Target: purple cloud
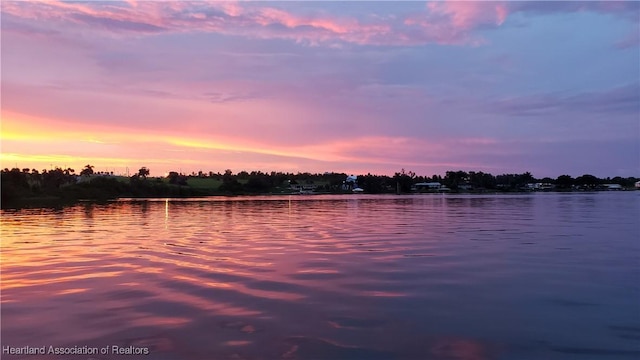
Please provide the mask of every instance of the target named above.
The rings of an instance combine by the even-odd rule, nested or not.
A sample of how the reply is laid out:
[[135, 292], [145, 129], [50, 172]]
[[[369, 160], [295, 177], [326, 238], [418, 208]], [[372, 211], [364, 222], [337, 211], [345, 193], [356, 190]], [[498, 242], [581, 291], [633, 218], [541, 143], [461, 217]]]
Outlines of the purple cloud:
[[600, 92], [590, 92], [571, 95], [564, 95], [558, 93], [513, 97], [491, 102], [488, 107], [489, 111], [512, 116], [542, 116], [557, 112], [565, 113], [569, 112], [610, 114], [612, 115], [619, 114], [636, 115], [640, 114], [640, 82]]
[[106, 17], [97, 16], [86, 14], [73, 14], [71, 18], [90, 26], [95, 26], [112, 31], [140, 32], [141, 33], [157, 33], [167, 30], [163, 27], [147, 23], [128, 20], [124, 20]]

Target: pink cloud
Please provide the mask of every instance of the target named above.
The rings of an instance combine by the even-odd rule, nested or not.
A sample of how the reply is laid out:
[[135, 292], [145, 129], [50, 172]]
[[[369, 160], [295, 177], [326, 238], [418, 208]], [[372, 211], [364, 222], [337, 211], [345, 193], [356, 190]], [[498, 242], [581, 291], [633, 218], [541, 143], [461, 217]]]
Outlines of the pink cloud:
[[484, 39], [473, 34], [473, 30], [482, 27], [491, 26], [495, 27], [503, 24], [510, 12], [505, 4], [467, 1], [442, 1], [440, 2], [429, 2], [426, 6], [427, 12], [409, 15], [404, 19], [404, 24], [420, 31], [423, 41], [441, 44], [474, 45], [481, 45], [487, 42]]
[[224, 9], [227, 14], [231, 16], [238, 16], [242, 14], [243, 10], [241, 6], [236, 2], [221, 2], [217, 4], [219, 6], [223, 9]]
[[467, 30], [472, 29], [480, 25], [491, 24], [500, 25], [505, 21], [508, 11], [505, 5], [501, 3], [495, 4], [476, 1], [445, 1], [441, 2], [431, 2], [426, 5], [431, 14], [443, 15], [448, 16], [453, 27], [459, 30]]
[[46, 0], [37, 2], [24, 2], [16, 1], [2, 2], [2, 13], [12, 15], [16, 17], [38, 21], [40, 26], [48, 25], [43, 20], [51, 22], [60, 22], [84, 26], [89, 25], [97, 30], [105, 29], [120, 31], [124, 30], [142, 32], [147, 32], [151, 29], [160, 30], [162, 25], [162, 19], [158, 17], [158, 11], [152, 11], [151, 7], [142, 3], [135, 7], [129, 8], [121, 8], [109, 4], [100, 6], [92, 6], [76, 3], [70, 3], [54, 0]]
[[420, 45], [432, 43], [455, 45], [479, 45], [486, 41], [474, 35], [473, 31], [481, 27], [496, 27], [502, 25], [510, 14], [519, 12], [534, 13], [589, 11], [614, 14], [637, 19], [638, 5], [625, 2], [496, 2], [474, 1], [440, 1], [427, 3], [424, 11], [392, 17], [370, 16], [366, 22], [352, 17], [329, 15], [302, 15], [258, 3], [248, 5], [240, 2], [213, 1], [184, 2], [128, 1], [127, 6], [119, 6], [114, 3], [70, 3], [57, 0], [45, 0], [37, 2], [2, 1], [2, 12], [26, 19], [64, 21], [112, 33], [126, 33], [151, 34], [159, 32], [208, 32], [271, 39], [288, 39], [313, 45], [326, 44], [333, 46], [338, 42], [366, 45]]
[[[140, 34], [161, 32], [211, 32], [262, 38], [289, 39], [314, 45], [339, 42], [358, 44], [389, 45], [417, 45], [429, 43], [465, 43], [454, 36], [449, 36], [453, 29], [463, 23], [473, 13], [456, 15], [451, 18], [441, 17], [427, 23], [419, 20], [420, 16], [407, 15], [405, 19], [372, 17], [366, 23], [355, 18], [324, 15], [300, 15], [273, 7], [263, 6], [248, 7], [235, 2], [133, 2], [128, 6], [117, 6], [111, 3], [88, 5], [49, 0], [44, 2], [33, 3], [13, 2], [2, 2], [2, 12], [19, 17], [30, 19], [47, 19], [53, 21], [63, 21], [97, 29], [107, 30], [111, 33], [132, 32]], [[442, 12], [449, 13], [445, 8], [437, 8]], [[455, 11], [478, 11], [460, 9]], [[418, 24], [422, 29], [415, 31]]]

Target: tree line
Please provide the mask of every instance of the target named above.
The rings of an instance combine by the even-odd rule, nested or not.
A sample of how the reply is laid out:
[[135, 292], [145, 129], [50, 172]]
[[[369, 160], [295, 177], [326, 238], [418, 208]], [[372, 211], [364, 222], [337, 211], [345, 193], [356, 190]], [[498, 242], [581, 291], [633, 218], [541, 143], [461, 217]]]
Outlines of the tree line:
[[112, 173], [94, 171], [95, 166], [87, 165], [78, 174], [74, 169], [68, 168], [64, 169], [60, 168], [39, 171], [36, 169], [22, 168], [3, 169], [0, 173], [0, 187], [2, 206], [23, 205], [22, 202], [41, 204], [54, 204], [72, 202], [82, 199], [103, 200], [113, 199], [121, 197], [166, 197], [197, 196], [205, 194], [189, 187], [170, 184], [159, 178], [149, 179], [150, 170], [143, 166], [137, 173], [130, 177], [117, 176]]
[[[131, 177], [116, 176], [112, 173], [94, 171], [95, 166], [87, 165], [78, 173], [72, 168], [58, 168], [39, 171], [35, 169], [4, 168], [0, 175], [1, 181], [2, 203], [8, 203], [27, 198], [49, 198], [53, 200], [106, 199], [121, 197], [169, 197], [274, 193], [291, 193], [293, 189], [307, 186], [319, 193], [338, 193], [351, 192], [356, 185], [366, 193], [409, 193], [415, 191], [415, 185], [421, 183], [439, 183], [452, 192], [469, 191], [523, 191], [530, 183], [542, 183], [552, 185], [554, 189], [561, 191], [579, 190], [598, 190], [605, 184], [617, 184], [624, 188], [632, 188], [639, 179], [634, 177], [601, 178], [588, 174], [574, 178], [569, 175], [561, 175], [556, 178], [536, 178], [530, 173], [494, 175], [480, 171], [448, 171], [443, 175], [424, 176], [403, 169], [392, 176], [366, 174], [357, 176], [356, 183], [346, 183], [348, 174], [332, 172], [321, 173], [241, 171], [235, 174], [227, 168], [224, 173], [204, 172], [192, 173], [188, 175], [173, 171], [165, 177], [150, 177], [150, 170], [143, 166]], [[201, 185], [194, 186], [199, 180]]]
[[421, 182], [438, 182], [455, 192], [463, 189], [480, 191], [485, 190], [508, 191], [518, 191], [527, 189], [527, 185], [538, 183], [551, 185], [558, 190], [571, 190], [575, 189], [586, 190], [597, 190], [605, 184], [617, 184], [624, 188], [633, 188], [639, 178], [631, 177], [624, 178], [619, 176], [613, 177], [599, 178], [593, 175], [587, 174], [574, 178], [569, 175], [561, 175], [556, 178], [545, 177], [536, 179], [529, 171], [519, 174], [508, 174], [494, 175], [480, 171], [447, 171], [444, 177], [437, 175], [431, 177], [419, 176], [412, 172], [403, 171], [395, 173], [393, 178], [400, 182], [403, 192], [409, 192], [412, 186]]

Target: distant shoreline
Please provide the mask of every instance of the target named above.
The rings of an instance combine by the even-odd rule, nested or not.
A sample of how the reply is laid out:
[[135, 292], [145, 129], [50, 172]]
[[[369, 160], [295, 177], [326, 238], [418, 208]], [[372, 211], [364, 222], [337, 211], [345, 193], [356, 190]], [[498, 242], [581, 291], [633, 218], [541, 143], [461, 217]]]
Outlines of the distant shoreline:
[[45, 207], [58, 207], [75, 204], [81, 201], [103, 202], [121, 198], [142, 198], [164, 199], [196, 198], [208, 196], [244, 196], [348, 194], [428, 194], [439, 193], [462, 194], [493, 194], [547, 192], [564, 192], [628, 191], [640, 188], [640, 179], [615, 177], [602, 179], [586, 174], [575, 179], [567, 175], [562, 175], [555, 179], [548, 178], [536, 179], [530, 173], [494, 175], [481, 172], [448, 171], [444, 177], [437, 175], [431, 177], [421, 176], [403, 170], [392, 177], [368, 174], [355, 176], [342, 173], [311, 174], [307, 173], [283, 173], [241, 172], [235, 175], [228, 169], [224, 174], [216, 173], [186, 175], [172, 172], [166, 177], [149, 177], [149, 169], [141, 168], [137, 174], [127, 177], [104, 173], [93, 173], [93, 166], [87, 165], [78, 176], [73, 169], [57, 169], [40, 173], [34, 169], [3, 169], [1, 175], [2, 184], [0, 188], [2, 195], [0, 208]]

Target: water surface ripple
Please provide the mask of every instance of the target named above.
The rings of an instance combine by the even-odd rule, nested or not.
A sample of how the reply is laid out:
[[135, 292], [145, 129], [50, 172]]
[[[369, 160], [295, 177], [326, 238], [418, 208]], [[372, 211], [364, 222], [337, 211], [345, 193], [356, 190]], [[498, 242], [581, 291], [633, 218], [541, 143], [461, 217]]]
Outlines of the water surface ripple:
[[[102, 205], [86, 203], [60, 209], [2, 210], [1, 286], [2, 346], [130, 346], [150, 348], [148, 359], [446, 359], [472, 360], [511, 359], [640, 359], [640, 192], [572, 194], [371, 196], [291, 196], [117, 201]], [[92, 359], [122, 359], [122, 355], [93, 355]], [[2, 355], [2, 359], [43, 358], [36, 356]], [[46, 359], [88, 359], [78, 355]]]

